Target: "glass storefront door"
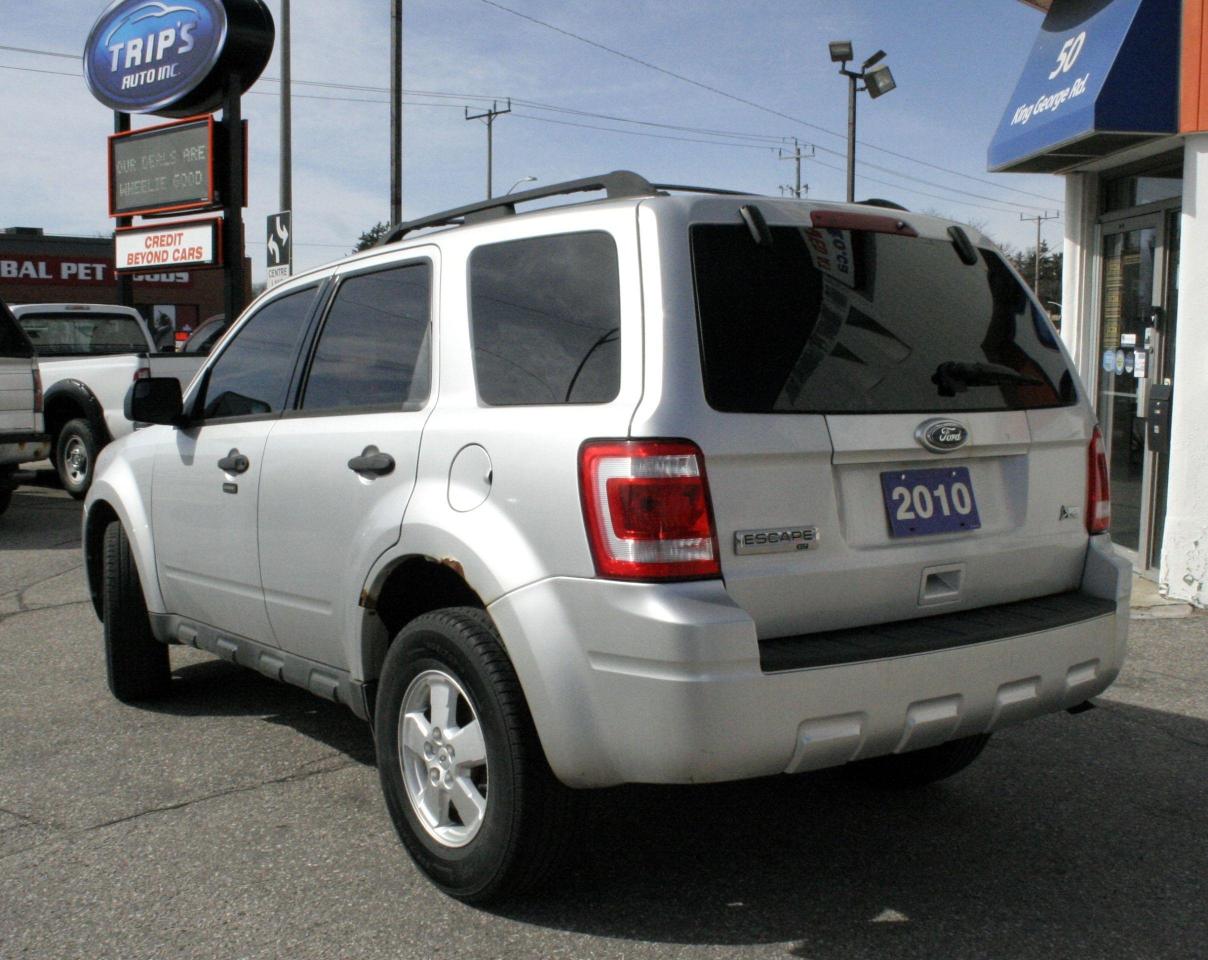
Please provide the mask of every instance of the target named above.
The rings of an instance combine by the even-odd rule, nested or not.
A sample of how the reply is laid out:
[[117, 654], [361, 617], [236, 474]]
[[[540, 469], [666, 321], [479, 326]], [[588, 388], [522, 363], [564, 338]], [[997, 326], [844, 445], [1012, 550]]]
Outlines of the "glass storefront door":
[[1175, 301], [1173, 287], [1177, 273], [1178, 212], [1157, 212], [1104, 224], [1102, 255], [1102, 307], [1100, 332], [1097, 413], [1106, 442], [1111, 484], [1113, 541], [1132, 555], [1138, 569], [1157, 565], [1165, 510], [1165, 458], [1149, 452], [1146, 440], [1145, 386], [1168, 377], [1173, 365], [1162, 345], [1173, 344], [1174, 311], [1162, 309]]

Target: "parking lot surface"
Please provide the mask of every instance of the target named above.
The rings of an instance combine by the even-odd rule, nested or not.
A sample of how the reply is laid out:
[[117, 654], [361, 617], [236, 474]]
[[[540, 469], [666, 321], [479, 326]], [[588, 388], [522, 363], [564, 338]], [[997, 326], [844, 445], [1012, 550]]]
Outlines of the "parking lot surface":
[[626, 788], [597, 794], [572, 873], [525, 901], [490, 911], [468, 908], [440, 894], [413, 869], [392, 829], [380, 796], [369, 729], [346, 710], [189, 649], [173, 648], [174, 693], [167, 701], [139, 709], [114, 702], [105, 688], [100, 626], [87, 599], [79, 543], [80, 508], [41, 473], [0, 520], [0, 958], [658, 957], [937, 958], [1197, 958], [1208, 950], [1208, 616], [1133, 621], [1131, 655], [1123, 675], [1089, 714], [1055, 716], [1000, 732], [974, 767], [947, 783], [903, 793], [857, 787], [834, 773], [701, 788]]

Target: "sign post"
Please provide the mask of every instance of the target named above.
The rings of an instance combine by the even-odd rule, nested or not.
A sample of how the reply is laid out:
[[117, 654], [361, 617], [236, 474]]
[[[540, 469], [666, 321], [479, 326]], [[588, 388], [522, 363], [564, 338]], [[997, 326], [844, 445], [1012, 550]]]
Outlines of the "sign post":
[[267, 288], [271, 289], [281, 283], [285, 282], [292, 274], [292, 216], [290, 211], [284, 211], [267, 217]]

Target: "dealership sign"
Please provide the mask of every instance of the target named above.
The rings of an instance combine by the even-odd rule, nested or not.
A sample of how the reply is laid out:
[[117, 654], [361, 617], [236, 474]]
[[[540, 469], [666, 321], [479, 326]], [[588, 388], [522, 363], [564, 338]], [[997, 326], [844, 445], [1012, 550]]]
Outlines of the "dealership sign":
[[111, 136], [109, 142], [110, 216], [124, 216], [208, 207], [216, 203], [214, 170], [215, 152], [215, 124], [209, 115], [196, 120], [166, 124]]
[[185, 267], [190, 268], [217, 266], [221, 264], [219, 237], [220, 218], [205, 219], [120, 229], [115, 233], [116, 269], [120, 274]]
[[91, 92], [103, 104], [116, 111], [128, 113], [154, 113], [177, 117], [216, 110], [231, 83], [237, 83], [239, 93], [249, 88], [259, 76], [271, 54], [275, 32], [271, 15], [262, 0], [117, 0], [102, 13], [89, 34], [84, 55], [84, 76]]

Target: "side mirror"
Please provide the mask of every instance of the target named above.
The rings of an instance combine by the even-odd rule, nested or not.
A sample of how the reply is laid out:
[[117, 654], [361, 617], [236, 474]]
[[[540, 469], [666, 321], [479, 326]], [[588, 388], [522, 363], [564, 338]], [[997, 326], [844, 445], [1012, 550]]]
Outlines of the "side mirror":
[[124, 403], [124, 415], [129, 421], [155, 424], [176, 425], [181, 421], [183, 409], [181, 387], [179, 381], [170, 377], [154, 377], [134, 381], [127, 393]]

